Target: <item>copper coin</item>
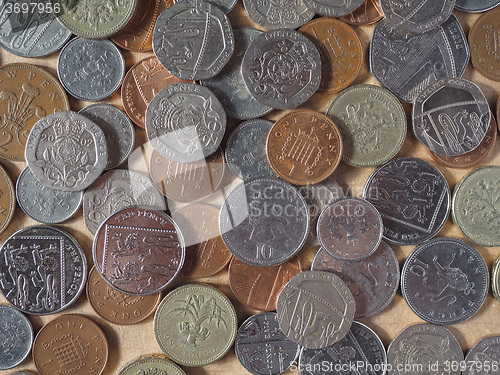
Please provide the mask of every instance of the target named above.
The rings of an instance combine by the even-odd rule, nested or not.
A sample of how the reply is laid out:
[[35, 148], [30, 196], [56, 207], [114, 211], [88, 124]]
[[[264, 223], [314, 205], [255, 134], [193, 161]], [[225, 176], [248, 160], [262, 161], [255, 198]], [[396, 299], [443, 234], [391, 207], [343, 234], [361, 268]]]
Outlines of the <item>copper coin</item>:
[[178, 202], [191, 202], [202, 199], [215, 191], [221, 184], [225, 169], [224, 155], [220, 147], [214, 154], [210, 155], [207, 159], [190, 163], [179, 163], [168, 159], [155, 150], [152, 153], [150, 163], [150, 176], [158, 190], [168, 198]]
[[0, 156], [13, 160], [24, 160], [24, 153], [27, 137], [34, 124], [42, 118], [60, 111], [69, 110], [69, 103], [65, 91], [58, 81], [50, 74], [37, 66], [26, 64], [9, 64], [0, 68], [0, 116], [2, 120], [0, 124]]
[[298, 110], [285, 115], [274, 124], [269, 133], [266, 144], [266, 151], [269, 162], [273, 170], [284, 180], [296, 185], [310, 185], [322, 181], [332, 174], [340, 162], [343, 148], [340, 132], [332, 120], [320, 113], [312, 110]]
[[352, 25], [362, 26], [372, 24], [378, 21], [384, 17], [384, 14], [381, 8], [379, 0], [366, 0], [364, 3], [348, 15], [339, 18], [339, 19]]
[[302, 272], [302, 267], [301, 262], [298, 256], [294, 256], [289, 260], [281, 264], [269, 267], [261, 267], [250, 265], [234, 257], [231, 261], [229, 267], [229, 282], [231, 289], [238, 300], [245, 305], [258, 310], [267, 311], [272, 311], [276, 310], [276, 304], [279, 293], [289, 281], [296, 275]]
[[13, 215], [15, 204], [15, 197], [14, 188], [12, 183], [9, 177], [0, 164], [0, 234], [4, 231], [8, 225]]
[[353, 82], [360, 70], [363, 59], [363, 53], [360, 40], [357, 35], [351, 27], [345, 23], [334, 18], [324, 17], [309, 22], [298, 30], [313, 42], [320, 52], [322, 73], [321, 74], [321, 81], [318, 91], [323, 92], [338, 92], [349, 86]]
[[38, 333], [33, 344], [33, 359], [36, 367], [41, 375], [68, 374], [89, 374], [98, 375], [102, 373], [107, 363], [109, 349], [107, 340], [102, 330], [90, 319], [82, 315], [69, 314], [59, 316], [45, 325]]
[[500, 15], [500, 9], [498, 7], [487, 12], [478, 19], [472, 27], [469, 33], [469, 41], [471, 52], [471, 61], [474, 67], [482, 74], [491, 80], [500, 81], [500, 56], [498, 50], [498, 36], [500, 32], [500, 26], [498, 22]]
[[153, 98], [165, 87], [173, 83], [184, 82], [188, 82], [173, 76], [166, 70], [155, 56], [151, 56], [140, 61], [130, 68], [123, 80], [121, 92], [121, 96], [125, 112], [135, 124], [142, 128], [145, 128], [145, 116], [147, 107]]
[[137, 296], [121, 293], [110, 287], [102, 278], [93, 266], [88, 277], [86, 290], [89, 303], [97, 314], [108, 322], [121, 325], [131, 325], [139, 322], [145, 319], [153, 313], [156, 309], [161, 300], [161, 293], [158, 293], [146, 296]]
[[198, 278], [212, 276], [224, 268], [230, 261], [232, 254], [225, 245], [221, 237], [218, 225], [219, 209], [206, 204], [191, 204], [182, 207], [172, 213], [172, 217], [179, 227], [183, 236], [186, 247], [186, 259], [181, 272], [188, 277]]
[[184, 261], [185, 255], [184, 241], [178, 227], [169, 216], [159, 211], [135, 206], [124, 209], [108, 217], [98, 230], [93, 243], [93, 258], [97, 271], [110, 286], [123, 293], [135, 295], [146, 295], [158, 293], [169, 285], [179, 273]]
[[163, 11], [174, 3], [173, 0], [139, 0], [137, 4], [136, 8], [132, 17], [125, 27], [118, 33], [113, 35], [110, 39], [119, 46], [125, 49], [137, 52], [146, 52], [152, 50], [152, 36], [155, 23], [158, 17]]

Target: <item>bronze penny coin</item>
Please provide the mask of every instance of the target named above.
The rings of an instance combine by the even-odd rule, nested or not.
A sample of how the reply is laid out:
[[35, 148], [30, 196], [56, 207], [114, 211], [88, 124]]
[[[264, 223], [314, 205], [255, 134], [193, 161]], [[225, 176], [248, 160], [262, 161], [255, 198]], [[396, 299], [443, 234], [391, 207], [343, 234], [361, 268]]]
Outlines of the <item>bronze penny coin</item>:
[[471, 52], [471, 61], [474, 67], [482, 74], [491, 80], [500, 81], [500, 62], [498, 50], [498, 36], [500, 32], [500, 26], [498, 22], [500, 15], [500, 8], [497, 7], [485, 13], [478, 19], [470, 30], [469, 35], [469, 41]]
[[339, 19], [352, 25], [360, 26], [372, 24], [382, 19], [384, 15], [380, 5], [380, 0], [365, 0], [365, 2], [352, 12], [345, 16], [339, 18]]
[[89, 303], [97, 314], [108, 322], [121, 325], [131, 325], [139, 322], [145, 319], [153, 313], [156, 309], [161, 300], [161, 293], [144, 296], [137, 296], [121, 293], [110, 287], [102, 278], [93, 266], [88, 277], [86, 290]]
[[337, 19], [328, 17], [324, 17], [310, 21], [298, 30], [313, 42], [320, 52], [322, 73], [321, 74], [321, 81], [318, 91], [323, 92], [338, 92], [349, 86], [353, 82], [360, 70], [363, 59], [363, 53], [361, 43], [357, 35], [351, 27], [345, 23]]
[[0, 156], [12, 160], [24, 160], [24, 154], [27, 137], [33, 126], [40, 119], [60, 111], [70, 110], [67, 96], [63, 88], [57, 80], [49, 73], [37, 66], [26, 64], [16, 64], [3, 65], [0, 69], [0, 116], [2, 120], [0, 124]]
[[12, 182], [4, 169], [0, 164], [0, 234], [4, 231], [8, 225], [13, 215], [15, 204], [15, 197], [14, 188]]
[[290, 113], [281, 118], [272, 127], [267, 138], [266, 149], [268, 160], [273, 170], [284, 180], [296, 185], [311, 185], [322, 181], [331, 175], [340, 162], [343, 148], [341, 136], [339, 130], [332, 120], [320, 113], [312, 110], [299, 110]]
[[179, 273], [185, 259], [185, 250], [183, 238], [177, 226], [170, 217], [160, 211], [134, 206], [122, 210], [108, 217], [97, 231], [93, 244], [93, 258], [97, 271], [110, 286], [123, 293], [135, 295], [146, 295], [158, 293], [169, 285]]
[[207, 204], [190, 204], [184, 206], [172, 213], [172, 217], [179, 227], [183, 236], [186, 247], [186, 258], [181, 273], [189, 277], [198, 278], [212, 276], [224, 268], [230, 261], [232, 254], [225, 245], [221, 237], [218, 225], [219, 209]]
[[34, 341], [32, 353], [34, 362], [38, 372], [42, 375], [67, 374], [89, 374], [98, 375], [102, 373], [107, 363], [109, 349], [107, 340], [102, 330], [90, 319], [82, 315], [70, 314], [59, 316], [45, 325], [38, 333]]
[[290, 259], [278, 265], [267, 267], [262, 267], [250, 265], [234, 257], [231, 261], [229, 267], [229, 282], [231, 289], [238, 300], [245, 305], [258, 310], [267, 311], [272, 311], [276, 310], [276, 304], [279, 293], [289, 281], [296, 275], [302, 272], [302, 267], [301, 262], [298, 256], [295, 256]]
[[149, 169], [151, 178], [158, 189], [166, 197], [178, 202], [191, 202], [202, 199], [212, 193], [219, 187], [223, 177], [225, 169], [224, 155], [220, 147], [216, 152], [204, 160], [190, 163], [179, 163], [165, 157], [155, 150], [152, 152]]

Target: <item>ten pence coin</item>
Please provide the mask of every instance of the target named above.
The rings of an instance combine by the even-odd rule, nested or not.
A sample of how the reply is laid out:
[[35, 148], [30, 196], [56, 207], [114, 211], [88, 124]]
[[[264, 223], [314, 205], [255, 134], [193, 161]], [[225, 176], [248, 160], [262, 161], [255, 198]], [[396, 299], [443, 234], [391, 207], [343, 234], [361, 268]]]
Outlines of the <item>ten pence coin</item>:
[[0, 164], [0, 234], [5, 230], [13, 216], [15, 205], [15, 197], [14, 188], [10, 179], [3, 167]]
[[119, 371], [117, 375], [186, 375], [184, 371], [179, 367], [175, 364], [162, 356], [157, 355], [153, 356], [147, 356], [141, 357], [128, 363], [121, 369]]
[[500, 65], [497, 47], [495, 43], [496, 38], [500, 31], [498, 20], [500, 16], [500, 7], [489, 11], [483, 15], [475, 22], [469, 33], [469, 40], [471, 51], [471, 61], [474, 67], [482, 74], [491, 80], [500, 81]]
[[0, 307], [0, 339], [2, 351], [0, 357], [0, 370], [4, 370], [12, 368], [22, 363], [29, 354], [32, 346], [34, 335], [32, 324], [26, 316], [14, 307], [2, 304]]
[[369, 25], [375, 23], [384, 17], [384, 15], [380, 5], [380, 0], [364, 0], [366, 1], [353, 11], [347, 15], [339, 18], [341, 20], [355, 26]]
[[362, 4], [364, 0], [304, 0], [307, 7], [316, 13], [324, 16], [333, 17], [339, 17], [344, 16], [352, 12]]
[[475, 13], [480, 12], [484, 12], [494, 8], [500, 4], [500, 0], [456, 0], [455, 8], [463, 11]]

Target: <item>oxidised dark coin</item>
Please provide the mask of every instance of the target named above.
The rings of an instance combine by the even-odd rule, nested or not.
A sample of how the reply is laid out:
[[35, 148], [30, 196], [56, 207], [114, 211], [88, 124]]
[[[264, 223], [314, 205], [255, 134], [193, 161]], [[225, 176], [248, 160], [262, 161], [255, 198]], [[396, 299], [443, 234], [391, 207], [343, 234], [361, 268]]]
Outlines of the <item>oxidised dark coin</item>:
[[468, 351], [465, 360], [466, 368], [462, 370], [462, 375], [493, 375], [498, 374], [498, 370], [500, 365], [500, 336], [490, 336], [481, 340], [472, 348]]
[[34, 337], [34, 333], [33, 328], [28, 318], [15, 308], [7, 305], [0, 305], [0, 347], [1, 351], [0, 358], [0, 370], [4, 370], [12, 368], [20, 364], [30, 353]]

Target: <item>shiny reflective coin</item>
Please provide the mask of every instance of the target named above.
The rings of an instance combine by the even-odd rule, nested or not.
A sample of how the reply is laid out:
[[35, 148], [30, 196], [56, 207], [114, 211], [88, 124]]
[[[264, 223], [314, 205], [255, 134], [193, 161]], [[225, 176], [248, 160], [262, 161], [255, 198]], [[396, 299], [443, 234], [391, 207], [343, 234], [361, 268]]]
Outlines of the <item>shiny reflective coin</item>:
[[382, 164], [393, 158], [401, 148], [405, 139], [407, 126], [405, 112], [399, 100], [386, 89], [373, 85], [363, 84], [349, 87], [334, 98], [326, 111], [326, 115], [331, 118], [338, 127], [342, 135], [343, 147], [342, 160], [351, 165], [360, 167], [377, 166]]
[[226, 14], [230, 12], [235, 6], [237, 2], [237, 0], [207, 0], [207, 2], [218, 7], [220, 9]]
[[322, 181], [331, 175], [335, 170], [340, 162], [343, 148], [340, 132], [332, 120], [320, 113], [312, 110], [298, 110], [287, 114], [276, 122], [269, 133], [266, 144], [266, 149], [268, 160], [273, 170], [284, 180], [297, 185], [311, 185]]
[[63, 111], [48, 116], [37, 122], [30, 132], [26, 143], [25, 156], [26, 161], [33, 174], [41, 184], [51, 189], [67, 191], [81, 191], [93, 183], [103, 171], [107, 163], [108, 151], [105, 136], [100, 127], [82, 115], [72, 111]]
[[325, 250], [320, 247], [313, 261], [311, 268], [312, 270], [333, 272], [341, 278], [351, 291], [355, 300], [356, 304], [355, 318], [364, 318], [376, 314], [384, 309], [393, 299], [399, 286], [399, 266], [397, 258], [391, 248], [383, 240], [377, 249], [371, 256], [359, 261], [349, 261], [339, 260], [333, 257]]
[[500, 1], [496, 0], [456, 0], [455, 7], [460, 10], [467, 12], [483, 12], [494, 8], [499, 5], [500, 5]]
[[219, 221], [220, 232], [224, 242], [230, 251], [239, 259], [254, 266], [270, 266], [279, 264], [291, 258], [301, 249], [305, 242], [309, 226], [309, 217], [307, 205], [303, 198], [293, 186], [278, 179], [266, 178], [261, 178], [240, 184], [229, 193], [222, 206]]
[[25, 214], [37, 221], [42, 223], [51, 224], [64, 222], [73, 216], [81, 206], [83, 199], [83, 190], [73, 192], [56, 190], [48, 188], [39, 182], [27, 166], [20, 174], [16, 183], [16, 196], [18, 204]]
[[94, 101], [98, 101], [106, 98], [112, 95], [118, 88], [122, 82], [125, 68], [125, 63], [122, 55], [119, 49], [110, 40], [93, 40], [81, 38], [77, 38], [72, 40], [64, 46], [60, 53], [57, 64], [57, 73], [62, 85], [69, 94], [79, 100]]
[[239, 328], [235, 343], [235, 352], [238, 359], [245, 369], [251, 373], [257, 375], [276, 375], [285, 372], [296, 361], [300, 348], [297, 344], [287, 338], [280, 329], [274, 312], [264, 312], [249, 317]]
[[491, 112], [487, 100], [477, 85], [469, 81], [457, 78], [444, 78], [427, 86], [416, 98], [413, 107], [412, 115], [413, 133], [417, 139], [435, 154], [446, 156], [457, 156], [471, 151], [478, 147], [483, 140], [490, 123]]
[[235, 50], [226, 66], [214, 77], [201, 81], [200, 84], [211, 89], [221, 103], [227, 115], [234, 118], [241, 119], [250, 119], [265, 115], [273, 109], [266, 104], [261, 103], [254, 98], [248, 89], [244, 81], [242, 73], [242, 63], [243, 57], [250, 44], [262, 31], [250, 28], [234, 29], [235, 46]]
[[423, 34], [418, 34], [404, 31], [393, 26], [386, 19], [379, 22], [374, 29], [370, 46], [370, 71], [375, 77], [380, 82], [400, 99], [406, 102], [413, 102], [419, 93], [430, 84], [444, 77], [461, 77], [468, 63], [470, 54], [467, 40], [460, 24], [455, 16], [451, 15], [443, 24], [436, 28]]
[[185, 373], [182, 369], [172, 362], [165, 358], [164, 358], [157, 355], [153, 356], [147, 356], [141, 357], [128, 363], [119, 371], [117, 375], [147, 375], [151, 374], [164, 375], [185, 375]]
[[279, 29], [263, 33], [255, 38], [247, 49], [243, 58], [242, 69], [243, 78], [252, 96], [260, 102], [273, 108], [281, 109], [294, 108], [303, 103], [315, 93], [321, 83], [321, 59], [317, 48], [310, 40], [295, 30], [287, 29]]
[[276, 310], [276, 302], [279, 294], [290, 279], [302, 271], [302, 266], [298, 256], [295, 256], [290, 259], [278, 265], [267, 267], [252, 266], [234, 257], [229, 266], [229, 284], [233, 293], [239, 301], [245, 305], [257, 310], [266, 311], [272, 311]]
[[482, 339], [471, 349], [467, 353], [465, 360], [466, 368], [462, 370], [462, 375], [472, 375], [476, 374], [491, 375], [498, 373], [500, 362], [500, 336], [491, 336]]
[[66, 308], [76, 300], [84, 288], [87, 274], [87, 262], [84, 254], [80, 246], [72, 236], [62, 230], [48, 226], [32, 226], [17, 231], [6, 240], [0, 249], [0, 290], [8, 302], [25, 313], [36, 315], [45, 315], [61, 311]]
[[160, 347], [170, 359], [184, 366], [201, 366], [211, 363], [220, 358], [230, 349], [235, 339], [237, 327], [237, 318], [235, 310], [228, 298], [218, 290], [208, 285], [196, 284], [188, 284], [171, 291], [162, 301], [155, 315], [154, 328], [155, 335]]
[[431, 323], [443, 325], [456, 324], [469, 318], [477, 312], [484, 302], [489, 289], [489, 277], [488, 268], [483, 257], [475, 248], [461, 240], [450, 238], [442, 237], [433, 239], [421, 245], [414, 250], [407, 259], [402, 270], [401, 283], [401, 288], [403, 296], [412, 310], [421, 318]]
[[250, 0], [243, 0], [243, 4], [250, 18], [255, 22], [268, 29], [278, 29], [282, 28], [295, 29], [303, 25], [314, 17], [314, 12], [305, 6], [304, 2], [301, 0], [290, 2], [279, 2], [271, 1], [261, 2]]
[[491, 285], [492, 293], [495, 298], [500, 301], [500, 259], [496, 259], [493, 263], [491, 275]]
[[34, 373], [27, 371], [19, 371], [21, 372], [16, 372], [9, 375], [35, 375]]
[[14, 212], [15, 204], [15, 193], [13, 185], [9, 177], [3, 167], [0, 164], [0, 192], [3, 192], [0, 195], [0, 234], [6, 229], [12, 218]]
[[344, 16], [352, 12], [362, 4], [364, 0], [303, 0], [307, 7], [316, 13], [324, 16], [335, 17], [339, 17]]
[[20, 364], [30, 353], [34, 337], [33, 327], [27, 317], [25, 316], [15, 308], [7, 305], [0, 305], [0, 322], [2, 342], [2, 352], [0, 356], [0, 370], [6, 370], [14, 367]]
[[115, 213], [108, 217], [99, 228], [94, 239], [92, 252], [95, 266], [98, 272], [108, 284], [118, 291], [126, 294], [137, 295], [148, 295], [157, 293], [167, 287], [179, 273], [185, 258], [185, 250], [183, 238], [177, 226], [170, 217], [162, 212], [147, 208], [129, 207]]
[[340, 278], [333, 273], [318, 271], [304, 271], [292, 278], [278, 296], [277, 307], [277, 314], [279, 325], [285, 335], [291, 340], [308, 349], [319, 349], [330, 346], [343, 339], [348, 333], [354, 318], [355, 306], [354, 298], [348, 288]]
[[475, 68], [482, 74], [491, 80], [500, 81], [500, 63], [497, 57], [497, 49], [493, 41], [496, 35], [500, 34], [500, 28], [498, 25], [498, 20], [500, 16], [500, 8], [496, 8], [486, 13], [475, 22], [469, 33], [469, 41], [471, 48], [471, 61]]
[[380, 5], [380, 0], [364, 0], [366, 1], [353, 11], [347, 15], [340, 17], [340, 21], [341, 20], [350, 24], [355, 25], [368, 25], [377, 22], [384, 17], [384, 15]]
[[435, 236], [443, 226], [447, 219], [450, 207], [450, 191], [447, 181], [440, 171], [431, 164], [421, 159], [409, 157], [395, 159], [385, 164], [374, 171], [368, 180], [364, 188], [363, 197], [372, 203], [381, 214], [384, 227], [384, 238], [392, 243], [403, 245], [415, 245], [423, 242]]
[[146, 130], [148, 139], [156, 150], [164, 156], [180, 163], [196, 162], [204, 159], [215, 152], [221, 143], [226, 127], [226, 114], [220, 102], [210, 90], [202, 86], [189, 83], [174, 83], [166, 87], [157, 94], [147, 107], [146, 116]]
[[215, 76], [229, 60], [234, 50], [234, 38], [230, 22], [224, 12], [216, 6], [201, 0], [185, 0], [168, 7], [158, 18], [155, 24], [153, 36], [153, 49], [155, 54], [164, 67], [175, 76], [182, 79], [195, 80], [205, 79]]

